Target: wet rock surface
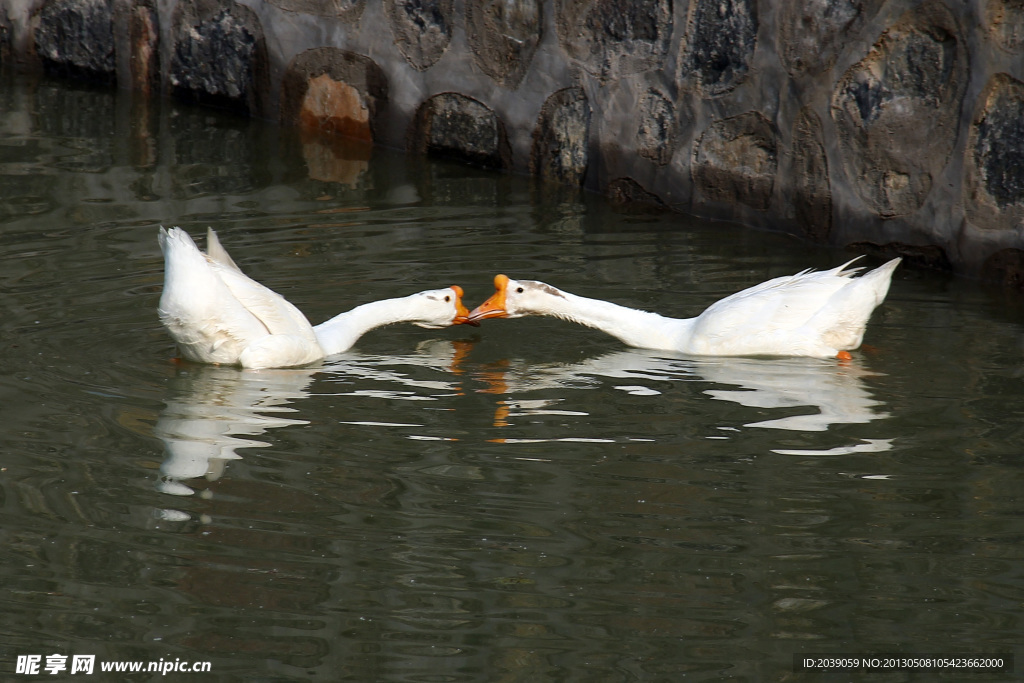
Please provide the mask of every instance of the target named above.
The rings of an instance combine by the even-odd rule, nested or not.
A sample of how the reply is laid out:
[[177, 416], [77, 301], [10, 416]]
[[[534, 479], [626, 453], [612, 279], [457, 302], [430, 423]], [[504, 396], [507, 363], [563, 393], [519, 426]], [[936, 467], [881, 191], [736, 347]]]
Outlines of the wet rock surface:
[[348, 23], [355, 23], [361, 18], [367, 0], [267, 0], [272, 4], [285, 10], [298, 13], [303, 13], [316, 16], [337, 18]]
[[643, 95], [640, 102], [640, 112], [637, 131], [638, 151], [640, 155], [663, 166], [669, 162], [675, 150], [679, 125], [675, 104], [662, 92], [652, 88]]
[[605, 193], [609, 200], [619, 211], [631, 213], [659, 213], [669, 209], [658, 196], [644, 189], [638, 182], [631, 178], [617, 178], [608, 184], [605, 189]]
[[1019, 81], [1012, 88], [1003, 88], [991, 106], [984, 111], [983, 116], [977, 123], [973, 132], [974, 144], [971, 149], [982, 186], [998, 207], [1003, 208], [1009, 205], [1021, 203], [1024, 198], [1024, 169], [1021, 164], [1024, 144], [1024, 102]]
[[140, 4], [131, 8], [129, 19], [130, 49], [130, 66], [132, 87], [146, 96], [159, 92], [160, 74], [159, 33], [159, 22], [158, 15], [150, 5]]
[[877, 244], [870, 242], [855, 242], [846, 246], [848, 251], [872, 256], [881, 261], [887, 261], [896, 257], [901, 257], [906, 265], [941, 271], [950, 271], [952, 267], [949, 259], [944, 249], [934, 245], [917, 245], [898, 242], [890, 242], [883, 244]]
[[624, 3], [614, 0], [254, 0], [0, 0], [0, 53], [4, 64], [22, 63], [74, 78], [113, 83], [155, 96], [164, 93], [282, 122], [298, 129], [311, 174], [331, 180], [329, 157], [354, 154], [345, 144], [384, 144], [538, 176], [573, 195], [582, 187], [604, 192], [627, 205], [659, 205], [795, 234], [838, 246], [885, 245], [915, 263], [1015, 281], [1016, 254], [1024, 250], [1024, 72], [1024, 0], [965, 3], [948, 0], [687, 0]]
[[985, 5], [986, 21], [994, 39], [1001, 48], [1013, 53], [1019, 53], [1024, 51], [1024, 3], [1019, 0], [990, 0]]
[[542, 22], [542, 6], [537, 0], [519, 0], [515, 2], [494, 2], [490, 0], [468, 0], [466, 4], [466, 24], [467, 36], [475, 64], [498, 84], [510, 88], [516, 88], [526, 74], [541, 38]]
[[998, 283], [1008, 288], [1024, 292], [1024, 250], [1013, 248], [1005, 248], [994, 253], [986, 259], [982, 267], [982, 274], [984, 279]]
[[1024, 83], [1005, 74], [997, 74], [992, 78], [983, 91], [971, 124], [967, 147], [965, 196], [968, 215], [974, 224], [984, 230], [998, 230], [1008, 223], [1018, 223], [1024, 219], [1024, 106]]
[[644, 71], [659, 66], [669, 50], [669, 41], [673, 26], [673, 6], [671, 0], [652, 0], [648, 2], [624, 3], [617, 0], [556, 0], [555, 5], [555, 21], [559, 40], [569, 55], [580, 62], [587, 71], [601, 78], [616, 77]]
[[281, 122], [300, 125], [302, 132], [342, 136], [368, 142], [374, 142], [374, 132], [380, 125], [378, 120], [388, 96], [386, 75], [374, 61], [362, 55], [332, 48], [319, 48], [307, 51], [296, 57], [287, 69], [282, 85]]
[[261, 98], [266, 89], [266, 50], [261, 26], [250, 8], [233, 3], [197, 2], [179, 5], [175, 25], [169, 79], [172, 92], [182, 98], [255, 115], [262, 113]]
[[767, 210], [771, 201], [778, 162], [776, 135], [767, 119], [757, 112], [750, 112], [715, 123], [701, 137], [697, 144], [693, 162], [693, 176], [695, 185], [708, 200], [724, 203], [738, 202], [760, 211]]
[[588, 163], [588, 145], [591, 111], [585, 93], [580, 88], [570, 88], [556, 92], [545, 101], [534, 131], [531, 158], [531, 172], [545, 180], [576, 185], [583, 182]]
[[874, 212], [886, 218], [912, 213], [922, 206], [937, 176], [945, 166], [956, 143], [958, 112], [967, 81], [967, 56], [963, 39], [951, 14], [941, 3], [929, 1], [909, 12], [885, 32], [866, 57], [846, 72], [833, 94], [832, 109], [846, 171], [859, 195]]
[[42, 6], [38, 16], [38, 24], [34, 35], [35, 47], [47, 71], [56, 75], [75, 77], [103, 83], [116, 82], [115, 46], [112, 7], [104, 0], [50, 0]]
[[876, 0], [792, 0], [781, 5], [779, 13], [779, 51], [780, 57], [787, 70], [794, 75], [822, 73], [832, 68], [837, 58], [848, 42], [851, 35], [855, 34], [880, 3]]
[[832, 222], [832, 199], [829, 177], [828, 161], [824, 145], [822, 122], [810, 108], [804, 108], [798, 117], [793, 130], [792, 139], [793, 149], [792, 158], [793, 174], [792, 202], [795, 209], [796, 222], [804, 235], [818, 241], [825, 241], [831, 232]]
[[695, 0], [691, 7], [686, 39], [687, 44], [680, 60], [679, 71], [685, 80], [693, 82], [700, 91], [713, 97], [729, 92], [745, 79], [750, 69], [758, 32], [758, 10], [756, 0]]
[[430, 68], [441, 58], [450, 44], [454, 23], [452, 0], [384, 0], [385, 9], [394, 38], [395, 44], [412, 67], [422, 71]]
[[493, 168], [507, 168], [510, 164], [510, 149], [504, 125], [491, 109], [476, 100], [457, 93], [442, 93], [430, 99], [421, 106], [414, 119], [410, 137], [410, 147], [417, 152], [459, 159], [475, 165]]

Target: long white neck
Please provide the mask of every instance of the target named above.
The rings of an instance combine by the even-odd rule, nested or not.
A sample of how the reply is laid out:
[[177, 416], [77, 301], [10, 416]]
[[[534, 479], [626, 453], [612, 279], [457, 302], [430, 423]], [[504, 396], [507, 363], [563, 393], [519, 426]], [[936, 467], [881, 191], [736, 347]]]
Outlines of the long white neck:
[[681, 350], [689, 337], [694, 319], [677, 319], [664, 317], [658, 314], [634, 309], [608, 302], [579, 296], [562, 291], [560, 296], [551, 297], [550, 307], [545, 314], [571, 321], [603, 331], [634, 347], [665, 350]]
[[415, 298], [411, 296], [367, 303], [340, 314], [314, 327], [314, 332], [326, 357], [350, 349], [362, 335], [375, 328], [394, 323], [417, 321], [421, 319], [422, 315], [415, 305]]

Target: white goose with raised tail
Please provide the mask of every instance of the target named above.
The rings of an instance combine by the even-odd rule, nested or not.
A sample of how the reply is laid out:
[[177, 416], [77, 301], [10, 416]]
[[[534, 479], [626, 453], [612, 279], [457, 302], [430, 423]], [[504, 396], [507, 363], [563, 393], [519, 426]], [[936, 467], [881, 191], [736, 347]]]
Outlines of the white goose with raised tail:
[[297, 308], [280, 295], [243, 274], [222, 246], [213, 230], [207, 230], [207, 254], [201, 252], [187, 233], [179, 228], [161, 229], [158, 238], [165, 260], [165, 283], [158, 310], [159, 317], [187, 359], [204, 363], [233, 364], [248, 368], [290, 367], [307, 364], [348, 349], [368, 330], [392, 323], [409, 322], [427, 328], [437, 328], [466, 323], [468, 312], [461, 300], [463, 293], [458, 286], [419, 292], [410, 296], [366, 303], [314, 327]]
[[676, 319], [599, 300], [577, 296], [541, 282], [495, 276], [495, 294], [469, 314], [470, 322], [491, 318], [513, 318], [534, 315], [554, 316], [604, 331], [630, 346], [696, 355], [736, 356], [793, 356], [849, 358], [849, 351], [860, 347], [869, 317], [887, 294], [894, 269], [901, 261], [898, 257], [859, 277], [853, 277], [861, 268], [849, 268], [852, 261], [828, 271], [804, 271], [794, 275], [775, 278], [729, 296], [711, 305], [696, 318]]

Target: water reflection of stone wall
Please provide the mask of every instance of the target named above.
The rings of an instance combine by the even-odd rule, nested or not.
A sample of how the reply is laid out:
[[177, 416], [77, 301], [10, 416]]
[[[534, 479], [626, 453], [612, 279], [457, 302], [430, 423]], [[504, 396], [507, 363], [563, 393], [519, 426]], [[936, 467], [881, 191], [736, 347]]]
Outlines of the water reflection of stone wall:
[[222, 106], [300, 128], [305, 137], [342, 135], [600, 190], [621, 200], [646, 200], [680, 210], [784, 230], [818, 241], [904, 255], [910, 260], [1024, 282], [1024, 103], [1024, 9], [1018, 0], [965, 3], [948, 0], [796, 0], [778, 4], [741, 0], [664, 0], [624, 3], [614, 0], [387, 0], [377, 3], [360, 0], [43, 0], [34, 3], [0, 0], [1, 53], [55, 73]]

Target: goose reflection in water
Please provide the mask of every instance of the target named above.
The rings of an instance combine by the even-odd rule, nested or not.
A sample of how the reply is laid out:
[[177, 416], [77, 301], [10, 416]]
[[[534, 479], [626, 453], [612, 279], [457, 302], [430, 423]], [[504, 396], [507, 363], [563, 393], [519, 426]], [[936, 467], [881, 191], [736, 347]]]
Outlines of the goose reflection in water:
[[195, 492], [183, 481], [203, 477], [212, 482], [222, 475], [228, 461], [242, 458], [235, 449], [269, 446], [255, 438], [270, 429], [309, 423], [294, 416], [298, 411], [288, 405], [309, 395], [307, 390], [315, 369], [243, 370], [232, 367], [191, 364], [171, 382], [176, 397], [167, 401], [154, 428], [154, 435], [164, 442], [167, 454], [161, 466], [160, 491], [176, 495], [191, 495]]
[[458, 380], [458, 365], [466, 350], [465, 343], [437, 340], [420, 343], [416, 354], [393, 356], [347, 353], [315, 367], [261, 370], [188, 363], [171, 382], [172, 397], [167, 400], [153, 431], [166, 447], [158, 490], [173, 495], [193, 495], [196, 491], [185, 482], [202, 477], [211, 482], [222, 476], [229, 461], [241, 459], [236, 449], [265, 447], [272, 444], [254, 438], [271, 429], [309, 423], [292, 404], [307, 398], [315, 374], [328, 381], [352, 379], [371, 381], [374, 388], [339, 393], [334, 395], [433, 400], [425, 392], [455, 395], [462, 392], [458, 381], [437, 381], [417, 379], [397, 368], [412, 366], [431, 369]]
[[[889, 417], [880, 402], [871, 396], [863, 379], [877, 374], [865, 369], [857, 359], [840, 364], [800, 358], [759, 359], [755, 358], [699, 358], [666, 356], [663, 352], [629, 349], [566, 365], [516, 365], [508, 361], [489, 365], [474, 376], [488, 385], [480, 392], [517, 396], [498, 401], [493, 424], [497, 427], [509, 426], [511, 417], [526, 415], [586, 415], [565, 408], [560, 399], [525, 399], [520, 396], [535, 391], [557, 388], [584, 388], [602, 383], [602, 379], [624, 381], [611, 386], [632, 395], [649, 396], [662, 394], [659, 385], [668, 382], [704, 382], [716, 385], [702, 392], [713, 399], [761, 409], [814, 408], [814, 412], [746, 423], [742, 426], [803, 432], [824, 432], [837, 425], [864, 424]], [[863, 439], [860, 443], [824, 450], [772, 450], [781, 454], [822, 455], [889, 450], [890, 439]], [[590, 441], [586, 438], [568, 438], [559, 440]]]

